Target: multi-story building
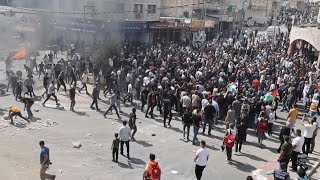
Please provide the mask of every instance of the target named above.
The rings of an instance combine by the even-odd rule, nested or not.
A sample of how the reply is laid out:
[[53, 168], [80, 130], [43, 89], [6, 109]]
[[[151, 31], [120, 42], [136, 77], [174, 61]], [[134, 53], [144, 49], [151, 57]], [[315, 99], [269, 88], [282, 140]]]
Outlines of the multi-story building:
[[152, 38], [152, 34], [149, 30], [149, 24], [154, 21], [159, 21], [160, 11], [160, 0], [15, 0], [15, 6], [20, 7], [32, 8], [45, 10], [49, 13], [40, 13], [40, 15], [46, 15], [49, 21], [55, 26], [57, 31], [55, 35], [59, 37], [59, 41], [83, 41], [88, 42], [105, 41], [115, 37], [122, 41], [136, 41], [149, 43]]

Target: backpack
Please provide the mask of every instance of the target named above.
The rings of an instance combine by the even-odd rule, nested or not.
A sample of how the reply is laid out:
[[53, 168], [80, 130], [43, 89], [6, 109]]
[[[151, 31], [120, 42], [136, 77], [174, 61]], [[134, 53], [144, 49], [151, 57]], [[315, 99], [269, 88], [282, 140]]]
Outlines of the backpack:
[[223, 143], [225, 146], [233, 148], [232, 147], [234, 146], [235, 142], [235, 138], [232, 134], [231, 130], [230, 129], [229, 135], [228, 135], [224, 138]]
[[157, 162], [154, 164], [150, 162], [149, 164], [152, 168], [148, 175], [150, 180], [159, 180], [161, 175], [161, 171], [158, 165], [158, 162]]
[[266, 122], [259, 122], [257, 128], [257, 129], [259, 133], [263, 133], [267, 131], [267, 128], [268, 126]]

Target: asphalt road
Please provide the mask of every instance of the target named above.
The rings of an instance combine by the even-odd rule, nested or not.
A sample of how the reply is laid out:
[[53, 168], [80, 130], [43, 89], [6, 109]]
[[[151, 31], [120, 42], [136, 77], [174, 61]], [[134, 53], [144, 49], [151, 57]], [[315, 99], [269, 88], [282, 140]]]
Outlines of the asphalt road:
[[[123, 156], [119, 156], [119, 163], [112, 163], [111, 146], [113, 135], [120, 128], [122, 120], [127, 120], [132, 106], [122, 107], [121, 121], [117, 119], [115, 113], [104, 118], [102, 113], [108, 108], [107, 99], [103, 97], [99, 107], [103, 112], [97, 112], [89, 108], [91, 98], [84, 93], [77, 97], [76, 112], [69, 112], [69, 100], [64, 92], [59, 92], [58, 97], [62, 107], [57, 109], [53, 101], [47, 101], [47, 107], [42, 107], [38, 97], [33, 108], [39, 109], [39, 112], [34, 112], [35, 120], [29, 124], [19, 118], [14, 120], [16, 124], [10, 126], [8, 121], [0, 120], [0, 179], [13, 180], [23, 179], [28, 180], [39, 179], [39, 157], [40, 149], [37, 142], [44, 140], [50, 149], [50, 157], [53, 164], [48, 172], [56, 174], [58, 180], [125, 180], [129, 179], [136, 180], [142, 179], [142, 174], [149, 159], [149, 153], [154, 153], [162, 168], [162, 180], [184, 180], [195, 179], [194, 170], [194, 153], [199, 147], [193, 146], [191, 142], [187, 142], [182, 139], [182, 127], [181, 118], [174, 116], [171, 128], [163, 128], [162, 117], [156, 112], [155, 119], [144, 118], [144, 114], [137, 110], [138, 131], [136, 135], [136, 142], [130, 142], [130, 160]], [[228, 164], [226, 160], [226, 154], [220, 150], [225, 126], [220, 122], [214, 129], [211, 137], [199, 134], [199, 139], [207, 142], [210, 153], [208, 165], [204, 171], [203, 180], [245, 179], [249, 175], [255, 174], [257, 179], [265, 179], [272, 177], [266, 175], [267, 171], [277, 168], [278, 164], [274, 162], [278, 156], [275, 152], [279, 144], [278, 140], [279, 126], [284, 124], [284, 120], [280, 119], [276, 124], [274, 136], [264, 141], [263, 149], [257, 146], [257, 138], [251, 130], [242, 150], [243, 154], [239, 156], [233, 155], [233, 162]], [[6, 108], [13, 105], [18, 106], [23, 110], [23, 104], [15, 101], [11, 94], [0, 98], [0, 117], [6, 113]], [[0, 61], [0, 82], [5, 82], [4, 64]], [[72, 147], [73, 141], [80, 141], [82, 146], [79, 150]], [[42, 94], [41, 82], [37, 81], [36, 95]], [[23, 62], [17, 61], [14, 65], [15, 69], [22, 67]], [[285, 118], [287, 113], [278, 112], [278, 117]], [[189, 138], [192, 139], [192, 131]], [[138, 107], [140, 102], [136, 102]], [[257, 168], [262, 171], [257, 172]]]

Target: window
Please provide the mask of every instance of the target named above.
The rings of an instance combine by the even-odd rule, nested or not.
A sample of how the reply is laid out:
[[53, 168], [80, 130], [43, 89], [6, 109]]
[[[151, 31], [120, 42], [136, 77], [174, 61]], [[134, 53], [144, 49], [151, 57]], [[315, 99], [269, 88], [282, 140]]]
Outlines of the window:
[[142, 7], [143, 9], [143, 5], [141, 4], [134, 4], [134, 13], [137, 13], [135, 14], [140, 13], [142, 14], [143, 10]]
[[148, 13], [151, 14], [155, 14], [156, 12], [156, 5], [148, 5]]
[[[124, 4], [122, 3], [117, 3], [115, 8], [116, 12], [123, 12], [124, 10]], [[108, 3], [109, 3], [109, 2], [108, 1]]]
[[187, 11], [186, 10], [183, 14], [184, 18], [189, 18], [189, 12]]

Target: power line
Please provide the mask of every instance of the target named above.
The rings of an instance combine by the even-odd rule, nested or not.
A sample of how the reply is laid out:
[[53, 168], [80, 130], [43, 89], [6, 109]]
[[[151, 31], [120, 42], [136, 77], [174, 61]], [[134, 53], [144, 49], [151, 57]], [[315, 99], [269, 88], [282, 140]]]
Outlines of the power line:
[[[96, 15], [113, 14], [119, 14], [137, 12], [133, 10], [123, 11], [109, 11], [95, 12], [89, 13], [79, 12], [75, 12], [57, 11], [52, 11], [37, 9], [32, 9], [20, 7], [15, 7], [11, 9], [8, 9], [0, 8], [0, 10], [10, 10], [13, 12], [17, 13], [34, 14], [55, 14], [74, 15], [78, 15], [89, 14]], [[156, 10], [166, 10], [171, 9], [188, 7], [197, 5], [201, 5], [205, 4], [204, 2], [200, 2], [198, 3], [189, 4], [183, 5], [179, 5], [175, 6], [165, 7], [156, 8]], [[146, 12], [155, 9], [146, 9], [145, 10], [141, 10], [138, 12]], [[16, 9], [22, 11], [15, 11]]]

